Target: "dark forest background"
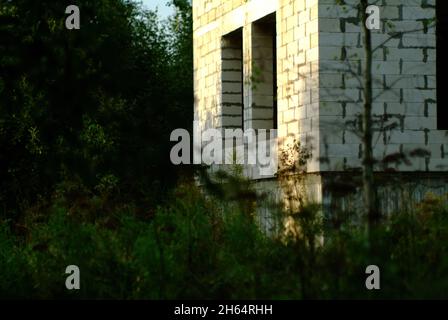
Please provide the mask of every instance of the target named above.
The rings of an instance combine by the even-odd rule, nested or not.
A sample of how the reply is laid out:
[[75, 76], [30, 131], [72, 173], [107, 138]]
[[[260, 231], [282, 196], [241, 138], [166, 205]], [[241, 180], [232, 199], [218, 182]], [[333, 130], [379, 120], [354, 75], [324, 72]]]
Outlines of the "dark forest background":
[[144, 11], [139, 4], [128, 1], [115, 0], [75, 1], [81, 12], [81, 30], [67, 30], [65, 26], [65, 9], [71, 1], [0, 0], [0, 216], [19, 221], [27, 208], [50, 198], [60, 186], [84, 187], [86, 192], [97, 194], [106, 189], [112, 189], [114, 201], [135, 202], [140, 208], [161, 201], [176, 180], [178, 172], [171, 166], [169, 158], [171, 131], [176, 128], [190, 128], [192, 124], [193, 89], [192, 84], [192, 35], [191, 8], [188, 1], [178, 0], [172, 1], [178, 12], [168, 21], [162, 22], [154, 12]]

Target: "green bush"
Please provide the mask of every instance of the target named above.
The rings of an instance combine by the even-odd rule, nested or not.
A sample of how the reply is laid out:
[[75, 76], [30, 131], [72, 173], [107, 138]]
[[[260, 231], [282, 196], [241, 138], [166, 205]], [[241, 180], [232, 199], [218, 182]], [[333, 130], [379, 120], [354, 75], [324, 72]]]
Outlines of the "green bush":
[[[31, 211], [22, 226], [4, 220], [0, 225], [0, 298], [77, 299], [81, 298], [134, 299], [323, 299], [445, 298], [448, 285], [448, 209], [446, 197], [428, 197], [415, 211], [396, 214], [367, 238], [363, 228], [344, 223], [333, 226], [320, 216], [319, 206], [304, 207], [293, 218], [299, 227], [300, 233], [287, 235], [283, 229], [274, 235], [267, 235], [261, 231], [253, 215], [238, 204], [224, 206], [213, 196], [205, 197], [194, 185], [183, 185], [176, 190], [169, 205], [159, 208], [149, 215], [143, 216], [131, 207], [108, 208], [109, 213], [104, 215], [104, 201], [93, 196], [83, 201], [83, 205], [71, 204], [63, 199], [55, 200], [53, 205], [39, 208], [40, 214]], [[381, 268], [381, 291], [369, 291], [365, 289], [366, 267], [373, 264]], [[65, 267], [73, 264], [79, 266], [81, 273], [81, 289], [70, 291], [65, 288]]]

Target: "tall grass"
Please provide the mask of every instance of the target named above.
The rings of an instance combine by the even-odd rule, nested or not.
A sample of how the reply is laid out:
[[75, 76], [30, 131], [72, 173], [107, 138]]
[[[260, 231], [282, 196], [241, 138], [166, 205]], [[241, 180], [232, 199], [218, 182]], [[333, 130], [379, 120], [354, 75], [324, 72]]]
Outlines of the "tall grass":
[[[320, 216], [319, 206], [304, 206], [293, 216], [301, 232], [287, 235], [281, 230], [276, 234], [267, 235], [258, 227], [250, 206], [238, 204], [239, 199], [226, 200], [226, 207], [214, 196], [205, 197], [196, 186], [187, 184], [179, 187], [173, 195], [170, 204], [145, 213], [130, 207], [105, 208], [100, 199], [94, 197], [83, 200], [82, 206], [59, 199], [51, 205], [31, 211], [20, 226], [4, 221], [0, 222], [0, 298], [43, 298], [69, 299], [90, 298], [127, 299], [318, 299], [448, 298], [448, 201], [446, 197], [429, 197], [413, 211], [398, 213], [375, 230], [374, 244], [370, 243], [362, 228], [341, 220], [336, 224]], [[381, 291], [368, 291], [365, 286], [365, 270], [368, 265], [378, 265], [381, 271]], [[74, 264], [81, 270], [81, 289], [69, 291], [65, 287], [65, 267]]]

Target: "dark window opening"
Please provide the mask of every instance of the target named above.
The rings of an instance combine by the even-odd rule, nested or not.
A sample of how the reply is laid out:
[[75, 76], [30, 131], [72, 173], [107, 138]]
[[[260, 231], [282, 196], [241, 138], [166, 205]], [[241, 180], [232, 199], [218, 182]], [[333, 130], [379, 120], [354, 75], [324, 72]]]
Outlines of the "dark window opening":
[[277, 109], [277, 49], [276, 14], [273, 13], [253, 23], [252, 28], [252, 73], [251, 77], [252, 93], [251, 115], [252, 125], [253, 129], [277, 129], [278, 124]]
[[278, 129], [278, 114], [277, 99], [278, 101], [277, 94], [278, 89], [277, 78], [277, 47], [276, 26], [275, 15], [274, 13], [273, 30], [272, 36], [273, 46], [272, 44], [273, 50], [273, 123], [274, 129]]
[[448, 1], [436, 0], [436, 14], [437, 24], [436, 28], [437, 46], [437, 71], [436, 69], [437, 77], [437, 114], [438, 130], [448, 130], [448, 96], [446, 88], [447, 85], [445, 77], [448, 73], [448, 42], [447, 44], [448, 36]]
[[243, 39], [242, 30], [241, 28], [231, 33], [223, 36], [221, 45], [222, 49], [221, 54], [221, 60], [222, 64], [221, 73], [222, 95], [222, 128], [244, 128], [244, 100], [243, 61]]

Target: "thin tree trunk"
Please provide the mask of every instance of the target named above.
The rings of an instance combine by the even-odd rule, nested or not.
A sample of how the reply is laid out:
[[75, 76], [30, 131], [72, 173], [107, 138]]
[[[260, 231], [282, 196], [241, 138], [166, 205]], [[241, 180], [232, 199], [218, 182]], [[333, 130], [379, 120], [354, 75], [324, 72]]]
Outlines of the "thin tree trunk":
[[363, 189], [364, 205], [368, 220], [369, 233], [378, 222], [380, 218], [380, 213], [377, 204], [377, 199], [374, 178], [374, 164], [372, 140], [372, 69], [372, 55], [371, 30], [367, 28], [366, 23], [367, 16], [366, 9], [368, 6], [368, 0], [361, 0], [360, 6], [362, 21], [364, 56], [365, 67], [364, 65], [363, 84], [364, 98], [362, 124], [363, 150]]

